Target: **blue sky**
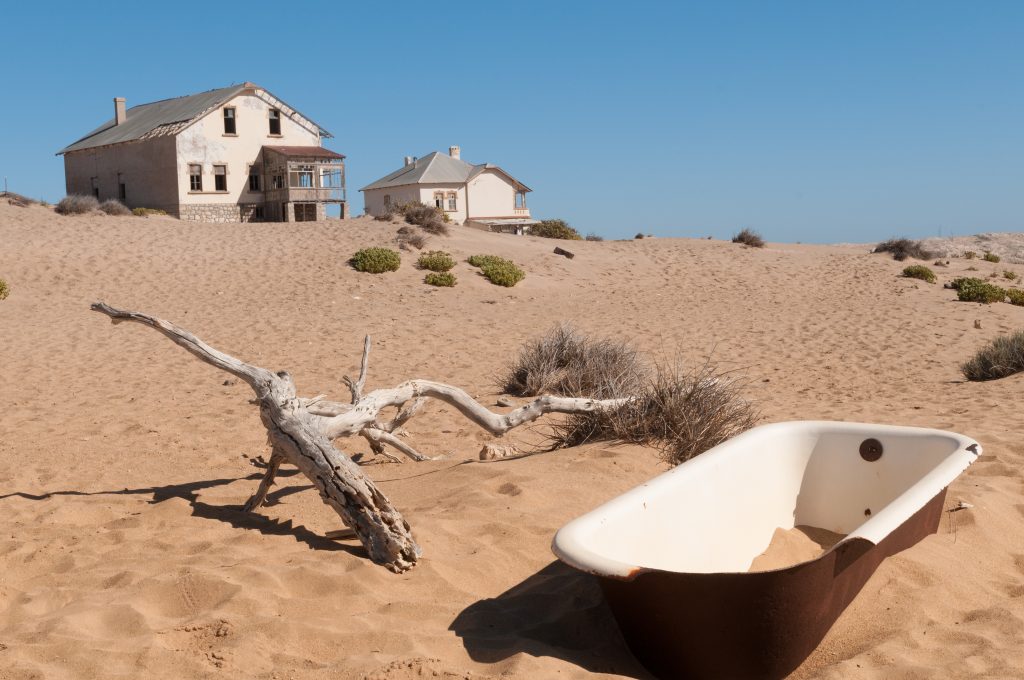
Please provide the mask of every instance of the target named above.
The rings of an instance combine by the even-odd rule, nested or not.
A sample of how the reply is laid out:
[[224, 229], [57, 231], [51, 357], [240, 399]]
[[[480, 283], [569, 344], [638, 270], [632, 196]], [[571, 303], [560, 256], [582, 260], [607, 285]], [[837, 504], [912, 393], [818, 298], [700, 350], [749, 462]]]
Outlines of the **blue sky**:
[[57, 201], [64, 193], [62, 160], [53, 153], [112, 116], [112, 97], [125, 96], [132, 105], [250, 80], [262, 85], [334, 133], [327, 146], [347, 155], [349, 191], [356, 213], [363, 207], [358, 188], [399, 167], [403, 157], [461, 145], [464, 160], [499, 164], [534, 190], [528, 202], [535, 217], [564, 217], [581, 231], [622, 238], [641, 232], [665, 236], [727, 236], [752, 227], [771, 241], [837, 242], [1024, 229], [1024, 6], [1022, 2], [557, 2], [537, 3], [276, 2], [200, 3], [10, 3], [0, 26], [4, 103], [0, 110], [0, 170], [13, 191]]

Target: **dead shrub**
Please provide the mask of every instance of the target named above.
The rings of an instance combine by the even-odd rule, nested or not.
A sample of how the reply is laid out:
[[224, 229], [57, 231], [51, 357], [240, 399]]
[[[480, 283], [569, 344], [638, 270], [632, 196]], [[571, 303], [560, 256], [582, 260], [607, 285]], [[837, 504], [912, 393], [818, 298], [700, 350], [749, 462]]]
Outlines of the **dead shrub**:
[[78, 215], [90, 213], [99, 209], [99, 201], [94, 197], [90, 195], [69, 195], [62, 199], [55, 207], [55, 212], [64, 215]]
[[921, 241], [912, 241], [906, 238], [893, 238], [878, 244], [873, 251], [876, 253], [887, 252], [892, 254], [893, 258], [897, 261], [904, 261], [909, 257], [914, 259], [927, 260], [932, 258], [933, 254], [924, 248]]
[[978, 351], [976, 355], [961, 366], [961, 371], [968, 380], [975, 381], [982, 381], [1002, 378], [1019, 372], [1024, 371], [1024, 331], [1017, 331], [1016, 333], [997, 337], [990, 344]]
[[739, 243], [750, 247], [761, 248], [765, 247], [765, 242], [759, 233], [750, 229], [746, 228], [742, 230], [732, 238], [732, 243]]
[[540, 337], [527, 341], [506, 371], [497, 381], [503, 392], [517, 396], [535, 396], [546, 393], [568, 396], [591, 396], [597, 398], [610, 398], [632, 393], [641, 387], [646, 376], [646, 370], [636, 351], [626, 343], [612, 340], [594, 340], [581, 333], [570, 324], [563, 323], [554, 327]]
[[689, 371], [678, 363], [655, 367], [653, 376], [618, 409], [571, 415], [553, 429], [549, 437], [551, 449], [579, 445], [589, 441], [612, 440], [652, 446], [660, 450], [664, 461], [671, 465], [678, 465], [751, 428], [758, 420], [759, 414], [752, 404], [740, 395], [746, 381], [718, 371], [709, 363]]
[[108, 199], [99, 204], [99, 209], [107, 215], [116, 216], [127, 216], [132, 214], [132, 212], [129, 208], [119, 201], [114, 199]]

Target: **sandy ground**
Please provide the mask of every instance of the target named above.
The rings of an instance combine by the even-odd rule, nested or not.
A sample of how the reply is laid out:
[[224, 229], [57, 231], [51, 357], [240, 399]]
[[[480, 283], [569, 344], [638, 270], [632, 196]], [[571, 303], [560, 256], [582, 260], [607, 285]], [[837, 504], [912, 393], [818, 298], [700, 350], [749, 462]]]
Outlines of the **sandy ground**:
[[[203, 225], [162, 218], [61, 217], [42, 207], [0, 206], [0, 274], [13, 291], [0, 310], [0, 513], [0, 678], [508, 678], [647, 677], [623, 643], [592, 579], [556, 563], [548, 547], [554, 531], [568, 520], [666, 469], [655, 452], [632, 446], [595, 445], [502, 464], [465, 464], [489, 438], [445, 406], [433, 405], [409, 427], [415, 447], [445, 460], [365, 467], [410, 522], [426, 556], [414, 570], [398, 576], [370, 563], [359, 545], [323, 538], [341, 524], [300, 475], [286, 475], [259, 516], [240, 511], [260, 473], [248, 460], [268, 452], [250, 390], [139, 325], [114, 325], [87, 307], [96, 300], [161, 316], [188, 328], [215, 346], [252, 363], [292, 372], [301, 394], [345, 396], [340, 377], [357, 369], [363, 333], [374, 336], [368, 389], [422, 376], [461, 385], [489, 405], [498, 396], [492, 378], [524, 340], [565, 319], [594, 334], [628, 339], [655, 357], [707, 358], [745, 373], [766, 421], [832, 419], [927, 426], [958, 431], [981, 441], [985, 453], [950, 489], [948, 505], [964, 500], [974, 508], [948, 515], [938, 534], [885, 562], [794, 678], [1013, 678], [1024, 674], [1024, 461], [1020, 400], [1024, 374], [985, 384], [963, 382], [957, 367], [987, 340], [1024, 326], [1022, 307], [959, 303], [950, 289], [897, 277], [903, 265], [860, 246], [780, 245], [757, 250], [719, 241], [674, 239], [572, 244], [575, 260], [554, 256], [552, 241], [487, 234], [462, 228], [431, 243], [460, 257], [486, 252], [512, 257], [529, 273], [515, 289], [495, 288], [460, 261], [455, 289], [428, 288], [407, 254], [399, 272], [378, 276], [356, 273], [345, 264], [357, 247], [392, 244], [397, 226], [366, 220], [299, 224]], [[1024, 266], [952, 259], [941, 278], [1008, 269], [1024, 274]]]

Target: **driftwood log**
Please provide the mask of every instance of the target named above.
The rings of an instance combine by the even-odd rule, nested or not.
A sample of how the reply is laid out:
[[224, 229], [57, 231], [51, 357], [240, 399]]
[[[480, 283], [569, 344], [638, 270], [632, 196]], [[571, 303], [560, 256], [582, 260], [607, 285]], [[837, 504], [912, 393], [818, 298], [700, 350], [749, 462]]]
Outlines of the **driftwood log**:
[[[295, 383], [286, 371], [274, 372], [241, 361], [210, 346], [186, 330], [164, 320], [141, 313], [119, 310], [97, 301], [91, 308], [110, 317], [113, 323], [133, 321], [155, 329], [203, 361], [242, 379], [254, 389], [272, 450], [265, 476], [244, 508], [251, 511], [261, 507], [282, 463], [292, 463], [313, 482], [324, 502], [334, 509], [365, 547], [371, 560], [397, 573], [413, 568], [421, 555], [408, 523], [360, 467], [331, 443], [334, 439], [358, 435], [367, 439], [375, 453], [383, 453], [385, 444], [415, 460], [429, 460], [394, 434], [421, 410], [428, 397], [445, 402], [496, 437], [549, 413], [581, 413], [621, 406], [627, 399], [602, 400], [543, 396], [506, 414], [494, 414], [458, 387], [424, 380], [411, 380], [392, 388], [364, 393], [371, 339], [365, 338], [359, 379], [343, 378], [352, 395], [348, 404], [326, 400], [323, 395], [307, 399], [296, 396]], [[398, 407], [398, 414], [388, 422], [379, 420], [382, 409]]]

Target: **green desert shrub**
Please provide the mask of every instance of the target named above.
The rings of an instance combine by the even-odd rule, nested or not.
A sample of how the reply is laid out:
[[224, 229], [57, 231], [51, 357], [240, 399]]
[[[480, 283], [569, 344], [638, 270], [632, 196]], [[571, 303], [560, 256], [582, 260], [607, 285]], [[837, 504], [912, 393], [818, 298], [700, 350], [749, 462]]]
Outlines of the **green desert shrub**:
[[1019, 306], [1024, 306], [1024, 290], [1016, 289], [1008, 289], [1005, 291], [1007, 299], [1011, 304]]
[[8, 285], [4, 279], [0, 279], [0, 301], [8, 297], [10, 290]]
[[558, 219], [544, 220], [530, 227], [529, 234], [535, 236], [547, 238], [567, 240], [582, 240], [582, 236], [564, 220]]
[[417, 267], [435, 272], [446, 272], [453, 268], [456, 263], [453, 257], [449, 253], [442, 251], [430, 251], [420, 255], [417, 261]]
[[968, 278], [964, 279], [958, 279], [959, 283], [956, 287], [959, 301], [977, 302], [987, 304], [998, 302], [1002, 302], [1006, 295], [1006, 291], [1002, 288], [993, 284], [985, 282], [979, 279]]
[[58, 214], [67, 215], [77, 215], [86, 214], [99, 209], [100, 205], [98, 200], [94, 197], [90, 195], [80, 195], [74, 194], [65, 197], [55, 206], [55, 210]]
[[964, 257], [969, 260], [974, 258], [977, 257], [977, 253], [974, 251], [967, 251], [964, 253]]
[[502, 261], [489, 263], [481, 267], [482, 274], [493, 284], [505, 287], [512, 287], [525, 278], [525, 272], [515, 264], [508, 260], [500, 260]]
[[99, 204], [99, 209], [107, 215], [116, 216], [127, 216], [132, 214], [132, 212], [129, 208], [119, 201], [114, 199], [108, 199]]
[[1011, 270], [1004, 270], [1002, 274], [1005, 279], [1012, 281], [1017, 279], [1018, 277], [1017, 273]]
[[878, 244], [875, 248], [873, 252], [877, 253], [884, 252], [892, 253], [893, 259], [900, 261], [906, 260], [908, 257], [923, 260], [927, 260], [932, 258], [932, 254], [924, 248], [921, 241], [912, 241], [906, 238], [894, 238]]
[[167, 212], [161, 209], [157, 209], [141, 207], [138, 207], [131, 210], [131, 213], [135, 216], [143, 217], [147, 217], [151, 215], [167, 215]]
[[995, 263], [999, 263], [1001, 259], [999, 255], [986, 251], [982, 257], [983, 260], [988, 262]]
[[902, 273], [902, 277], [919, 279], [933, 284], [936, 281], [936, 277], [930, 268], [924, 265], [912, 265], [905, 268]]
[[505, 261], [504, 259], [493, 255], [473, 255], [466, 259], [468, 263], [472, 266], [480, 268], [488, 264]]
[[372, 247], [358, 251], [351, 259], [352, 266], [358, 271], [370, 273], [380, 273], [398, 270], [401, 262], [399, 252], [390, 249], [379, 247]]
[[1024, 370], [1024, 331], [1018, 331], [1014, 334], [1000, 336], [991, 341], [988, 345], [979, 350], [975, 356], [961, 366], [961, 371], [968, 380], [979, 381], [998, 379], [1020, 372]]
[[742, 230], [732, 238], [732, 243], [740, 243], [752, 247], [761, 248], [765, 246], [765, 242], [758, 232], [746, 228]]
[[456, 285], [457, 281], [455, 274], [447, 271], [432, 271], [424, 277], [424, 282], [430, 285], [441, 287], [453, 287]]

